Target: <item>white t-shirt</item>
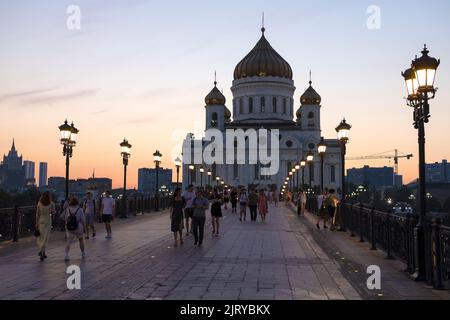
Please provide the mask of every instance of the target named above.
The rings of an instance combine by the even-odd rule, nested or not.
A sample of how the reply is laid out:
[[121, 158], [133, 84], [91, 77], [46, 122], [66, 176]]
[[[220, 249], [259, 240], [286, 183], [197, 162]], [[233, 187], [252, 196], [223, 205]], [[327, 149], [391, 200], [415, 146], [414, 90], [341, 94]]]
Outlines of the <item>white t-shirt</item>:
[[113, 210], [115, 206], [115, 201], [113, 198], [109, 197], [110, 198], [103, 198], [102, 200], [103, 210], [102, 214], [107, 215], [111, 215], [113, 214]]
[[196, 197], [196, 193], [194, 191], [190, 192], [188, 191], [184, 191], [184, 193], [182, 195], [186, 202], [186, 208], [192, 208], [192, 205], [193, 201]]
[[325, 196], [323, 195], [318, 195], [317, 197], [317, 201], [318, 209], [320, 210], [322, 206], [323, 202], [325, 198]]

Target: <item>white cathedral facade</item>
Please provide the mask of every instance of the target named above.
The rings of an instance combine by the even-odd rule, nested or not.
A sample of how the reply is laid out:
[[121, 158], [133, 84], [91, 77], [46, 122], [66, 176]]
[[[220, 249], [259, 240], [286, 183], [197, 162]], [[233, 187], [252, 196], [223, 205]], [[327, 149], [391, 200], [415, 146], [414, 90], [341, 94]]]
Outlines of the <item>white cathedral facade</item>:
[[[291, 66], [272, 48], [265, 36], [265, 30], [263, 27], [261, 38], [253, 49], [235, 68], [234, 79], [231, 89], [233, 96], [232, 111], [227, 107], [225, 98], [215, 85], [211, 92], [205, 98], [205, 110], [206, 130], [215, 129], [225, 132], [230, 129], [254, 129], [279, 130], [279, 169], [274, 175], [261, 175], [261, 163], [231, 164], [209, 164], [202, 162], [194, 162], [194, 144], [201, 145], [204, 150], [211, 141], [190, 139], [189, 134], [183, 145], [183, 189], [192, 184], [197, 187], [209, 185], [216, 186], [216, 177], [229, 186], [252, 188], [268, 188], [280, 190], [289, 172], [311, 151], [314, 155], [313, 168], [311, 178], [312, 186], [319, 187], [321, 183], [321, 162], [317, 147], [321, 139], [321, 96], [312, 88], [312, 81], [301, 97], [299, 109], [295, 107], [294, 95], [295, 89]], [[324, 187], [335, 189], [340, 193], [341, 177], [341, 151], [338, 139], [324, 139], [327, 146], [324, 162]], [[310, 176], [309, 164], [304, 170], [304, 183], [309, 186]], [[302, 181], [302, 170], [299, 172], [299, 186]], [[211, 177], [206, 173], [211, 171]], [[226, 147], [226, 140], [222, 143]]]

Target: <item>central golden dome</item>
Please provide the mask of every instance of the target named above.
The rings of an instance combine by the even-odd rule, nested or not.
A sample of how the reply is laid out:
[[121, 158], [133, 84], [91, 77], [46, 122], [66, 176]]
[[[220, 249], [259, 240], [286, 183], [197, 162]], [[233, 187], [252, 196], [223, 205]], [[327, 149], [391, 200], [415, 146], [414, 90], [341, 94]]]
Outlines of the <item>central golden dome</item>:
[[288, 62], [281, 57], [272, 47], [265, 37], [264, 34], [265, 30], [263, 27], [262, 32], [262, 36], [256, 45], [250, 52], [236, 67], [234, 73], [234, 78], [235, 80], [244, 78], [257, 76], [262, 77], [271, 76], [285, 78], [292, 80], [293, 76], [292, 70]]

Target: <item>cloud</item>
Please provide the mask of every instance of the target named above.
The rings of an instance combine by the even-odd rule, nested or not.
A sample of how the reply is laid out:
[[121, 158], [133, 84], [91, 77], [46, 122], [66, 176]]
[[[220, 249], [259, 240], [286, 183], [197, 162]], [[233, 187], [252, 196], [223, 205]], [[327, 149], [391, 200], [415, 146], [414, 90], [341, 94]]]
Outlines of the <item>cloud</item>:
[[6, 94], [0, 95], [0, 103], [13, 99], [17, 99], [24, 98], [37, 95], [43, 94], [54, 91], [58, 88], [47, 88], [45, 89], [39, 89], [24, 91], [15, 92]]
[[68, 93], [50, 94], [39, 96], [35, 98], [24, 100], [22, 101], [22, 105], [29, 105], [50, 104], [59, 102], [86, 98], [92, 96], [98, 93], [101, 89], [87, 89], [85, 90], [81, 90]]

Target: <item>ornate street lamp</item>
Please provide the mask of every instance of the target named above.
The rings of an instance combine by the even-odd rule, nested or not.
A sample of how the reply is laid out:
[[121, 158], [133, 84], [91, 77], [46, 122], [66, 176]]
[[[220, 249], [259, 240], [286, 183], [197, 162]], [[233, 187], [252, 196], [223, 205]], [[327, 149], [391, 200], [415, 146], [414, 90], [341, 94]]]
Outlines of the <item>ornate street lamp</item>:
[[298, 163], [295, 165], [296, 175], [296, 187], [298, 193], [299, 190], [299, 175], [300, 167], [300, 163]]
[[[309, 185], [308, 189], [311, 191], [312, 188], [312, 179], [314, 167], [313, 168], [314, 162], [314, 156], [312, 152], [312, 150], [311, 150], [307, 153], [306, 158], [306, 160], [309, 165]], [[311, 192], [310, 193], [309, 191], [308, 198], [308, 209], [310, 210], [312, 209], [311, 200], [312, 202]]]
[[293, 191], [293, 184], [294, 186], [293, 181], [294, 183], [293, 178], [294, 180], [293, 176], [293, 172], [291, 171], [288, 173], [289, 177], [290, 181], [289, 179], [290, 189], [292, 193]]
[[129, 160], [131, 156], [131, 150], [132, 146], [125, 138], [121, 144], [120, 142], [122, 161], [123, 159], [124, 173], [124, 183], [122, 199], [122, 203], [121, 218], [127, 218], [128, 216], [127, 194], [127, 168]]
[[162, 154], [161, 154], [158, 149], [153, 155], [156, 169], [156, 181], [155, 200], [155, 211], [159, 211], [159, 170], [162, 158]]
[[434, 99], [437, 90], [434, 86], [436, 73], [441, 61], [429, 56], [429, 52], [425, 45], [420, 58], [416, 58], [412, 62], [411, 68], [402, 73], [406, 86], [408, 95], [407, 100], [407, 105], [413, 108], [414, 127], [418, 130], [419, 158], [419, 187], [418, 194], [419, 210], [420, 214], [418, 223], [416, 227], [416, 237], [418, 252], [418, 261], [416, 273], [417, 273], [416, 280], [427, 280], [426, 267], [426, 257], [424, 227], [426, 221], [427, 209], [425, 165], [425, 123], [429, 123], [430, 113], [429, 99]]
[[323, 137], [321, 137], [321, 140], [319, 144], [318, 145], [318, 152], [320, 156], [321, 162], [321, 191], [323, 194], [324, 186], [324, 159], [327, 148], [327, 146], [325, 142]]
[[217, 189], [219, 187], [219, 183], [221, 179], [220, 178], [219, 176], [216, 177]]
[[203, 177], [205, 170], [202, 165], [199, 170], [200, 174], [201, 184], [201, 188], [203, 188]]
[[300, 162], [300, 164], [302, 172], [302, 189], [304, 189], [305, 183], [304, 179], [305, 175], [305, 168], [307, 163], [305, 159], [302, 159]]
[[346, 231], [344, 212], [345, 208], [346, 187], [345, 176], [345, 167], [346, 145], [349, 140], [351, 125], [346, 122], [345, 117], [340, 124], [335, 129], [337, 133], [338, 138], [341, 148], [341, 188], [342, 196], [340, 209], [341, 215], [340, 227], [339, 231]]
[[193, 184], [193, 177], [195, 169], [195, 167], [192, 163], [188, 168], [189, 168], [189, 185]]
[[68, 201], [69, 195], [69, 175], [70, 159], [73, 154], [73, 149], [76, 145], [77, 141], [77, 137], [79, 130], [75, 127], [73, 123], [69, 125], [66, 119], [63, 125], [59, 126], [60, 134], [60, 142], [63, 146], [63, 154], [66, 158], [66, 168], [65, 191], [65, 200]]
[[208, 180], [208, 184], [210, 188], [212, 187], [211, 183], [212, 171], [209, 169], [207, 172]]
[[177, 157], [174, 162], [175, 162], [177, 178], [177, 188], [179, 188], [180, 180], [179, 182], [180, 169], [182, 165], [182, 160], [178, 157]]

